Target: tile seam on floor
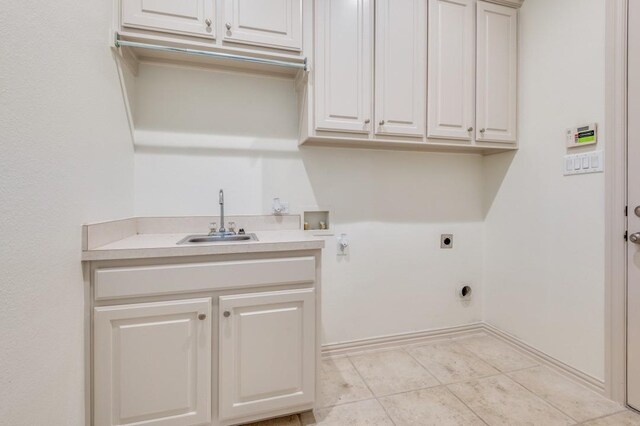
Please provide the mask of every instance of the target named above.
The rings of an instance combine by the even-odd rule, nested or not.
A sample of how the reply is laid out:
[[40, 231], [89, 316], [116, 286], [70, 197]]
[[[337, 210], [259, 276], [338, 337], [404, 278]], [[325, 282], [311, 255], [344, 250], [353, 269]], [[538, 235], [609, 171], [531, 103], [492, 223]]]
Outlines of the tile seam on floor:
[[631, 411], [624, 407], [623, 406], [622, 410], [612, 413], [597, 417], [579, 422], [578, 425], [582, 425], [586, 424], [586, 423], [608, 418], [616, 415], [622, 413], [629, 411]]
[[387, 418], [388, 418], [392, 425], [396, 426], [396, 425], [384, 406], [379, 400], [377, 395], [373, 391], [357, 367], [352, 361], [351, 357], [347, 353], [347, 358], [350, 363], [353, 367], [356, 373], [360, 378], [367, 388], [373, 397], [377, 404], [381, 406]]
[[466, 403], [452, 391], [449, 389], [447, 385], [444, 385], [445, 390], [452, 395], [455, 399], [459, 401], [477, 417], [482, 422], [486, 425], [489, 426], [489, 423], [483, 418], [471, 407]]
[[[554, 407], [563, 413], [576, 422], [576, 424], [580, 424], [619, 413], [625, 408], [621, 407], [621, 411], [616, 411], [611, 413], [596, 417], [583, 420], [578, 420], [548, 399], [528, 387], [528, 386], [514, 378], [506, 374], [509, 378], [523, 387], [535, 395], [544, 400], [550, 405]], [[540, 366], [531, 367], [524, 369], [514, 371], [508, 373], [516, 373], [518, 372], [536, 368], [543, 368], [548, 370], [571, 383], [576, 385], [592, 393], [597, 396], [605, 399], [611, 401], [607, 398], [604, 397], [593, 390], [579, 383], [573, 381], [569, 378], [562, 375], [545, 366], [539, 365]]]
[[[493, 374], [485, 375], [477, 377], [469, 378], [449, 383], [445, 383], [437, 377], [423, 364], [412, 354], [410, 352], [408, 347], [404, 348], [407, 353], [411, 356], [421, 365], [444, 386], [452, 384], [466, 382], [472, 380], [476, 380], [497, 375], [504, 374], [501, 370], [484, 360], [463, 346], [454, 341], [450, 342], [462, 349], [474, 358], [494, 369], [497, 373]], [[532, 368], [531, 366], [527, 368]], [[422, 345], [427, 346], [428, 345]]]
[[401, 349], [412, 359], [422, 368], [437, 381], [438, 385], [436, 386], [427, 387], [427, 388], [431, 388], [440, 386], [444, 385], [441, 380], [436, 377], [431, 370], [430, 370], [425, 366], [414, 356], [409, 351], [405, 346]]
[[567, 414], [547, 401], [518, 382], [510, 377], [506, 373], [502, 375], [510, 380], [518, 386], [519, 386], [534, 397], [538, 399], [542, 402], [574, 422], [574, 425], [580, 423], [580, 422]]
[[592, 420], [590, 419], [586, 419], [588, 420], [581, 421], [573, 417], [573, 416], [566, 412], [564, 410], [557, 406], [546, 398], [540, 395], [539, 395], [531, 389], [530, 389], [525, 385], [521, 383], [515, 379], [509, 376], [506, 377], [508, 377], [516, 383], [539, 398], [540, 398], [546, 402], [551, 406], [555, 408], [578, 424], [583, 423], [581, 422]]

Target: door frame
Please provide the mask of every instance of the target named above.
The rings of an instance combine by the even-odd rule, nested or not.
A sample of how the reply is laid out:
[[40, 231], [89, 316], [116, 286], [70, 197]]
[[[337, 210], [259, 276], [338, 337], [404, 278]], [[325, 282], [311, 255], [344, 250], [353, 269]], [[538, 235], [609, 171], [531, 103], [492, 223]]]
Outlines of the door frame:
[[605, 393], [609, 398], [626, 405], [627, 399], [626, 385], [627, 291], [627, 243], [624, 237], [628, 225], [625, 211], [627, 204], [627, 185], [628, 107], [627, 103], [628, 87], [628, 10], [629, 0], [606, 0], [606, 32], [605, 107], [606, 111], [605, 122], [606, 143], [605, 148]]

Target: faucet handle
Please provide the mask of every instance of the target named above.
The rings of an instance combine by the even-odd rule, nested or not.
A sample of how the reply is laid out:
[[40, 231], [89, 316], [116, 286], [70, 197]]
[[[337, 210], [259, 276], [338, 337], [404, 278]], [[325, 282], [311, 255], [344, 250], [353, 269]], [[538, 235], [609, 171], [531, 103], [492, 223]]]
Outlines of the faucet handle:
[[211, 222], [209, 225], [209, 229], [211, 234], [217, 232], [217, 223], [215, 222]]
[[236, 232], [236, 226], [235, 222], [231, 221], [228, 224], [228, 230], [233, 233], [235, 234]]

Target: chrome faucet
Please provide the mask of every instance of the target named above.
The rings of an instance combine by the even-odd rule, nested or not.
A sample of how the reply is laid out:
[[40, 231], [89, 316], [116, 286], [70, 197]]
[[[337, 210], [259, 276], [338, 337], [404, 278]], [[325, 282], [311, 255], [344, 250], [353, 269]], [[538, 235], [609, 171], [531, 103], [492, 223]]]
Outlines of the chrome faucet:
[[225, 222], [224, 213], [224, 194], [223, 189], [220, 189], [219, 194], [220, 216], [220, 227], [218, 230], [218, 234], [222, 234], [222, 235], [226, 234]]
[[223, 237], [236, 234], [234, 221], [229, 223], [229, 231], [225, 227], [224, 202], [224, 193], [222, 189], [220, 189], [219, 194], [220, 216], [220, 226], [218, 229], [216, 223], [214, 222], [210, 224], [210, 229], [209, 236], [216, 236]]

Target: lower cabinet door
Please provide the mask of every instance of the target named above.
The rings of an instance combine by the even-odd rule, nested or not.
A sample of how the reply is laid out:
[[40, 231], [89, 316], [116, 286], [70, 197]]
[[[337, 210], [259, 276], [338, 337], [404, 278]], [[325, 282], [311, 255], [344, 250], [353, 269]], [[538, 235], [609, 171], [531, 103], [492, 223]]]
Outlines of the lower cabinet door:
[[208, 424], [211, 420], [211, 298], [125, 305], [94, 308], [94, 425], [101, 426], [140, 424], [158, 426], [182, 426]]
[[235, 419], [312, 403], [315, 397], [315, 365], [316, 361], [315, 322], [315, 297], [313, 289], [295, 290], [249, 294], [220, 297], [219, 411], [221, 420]]

